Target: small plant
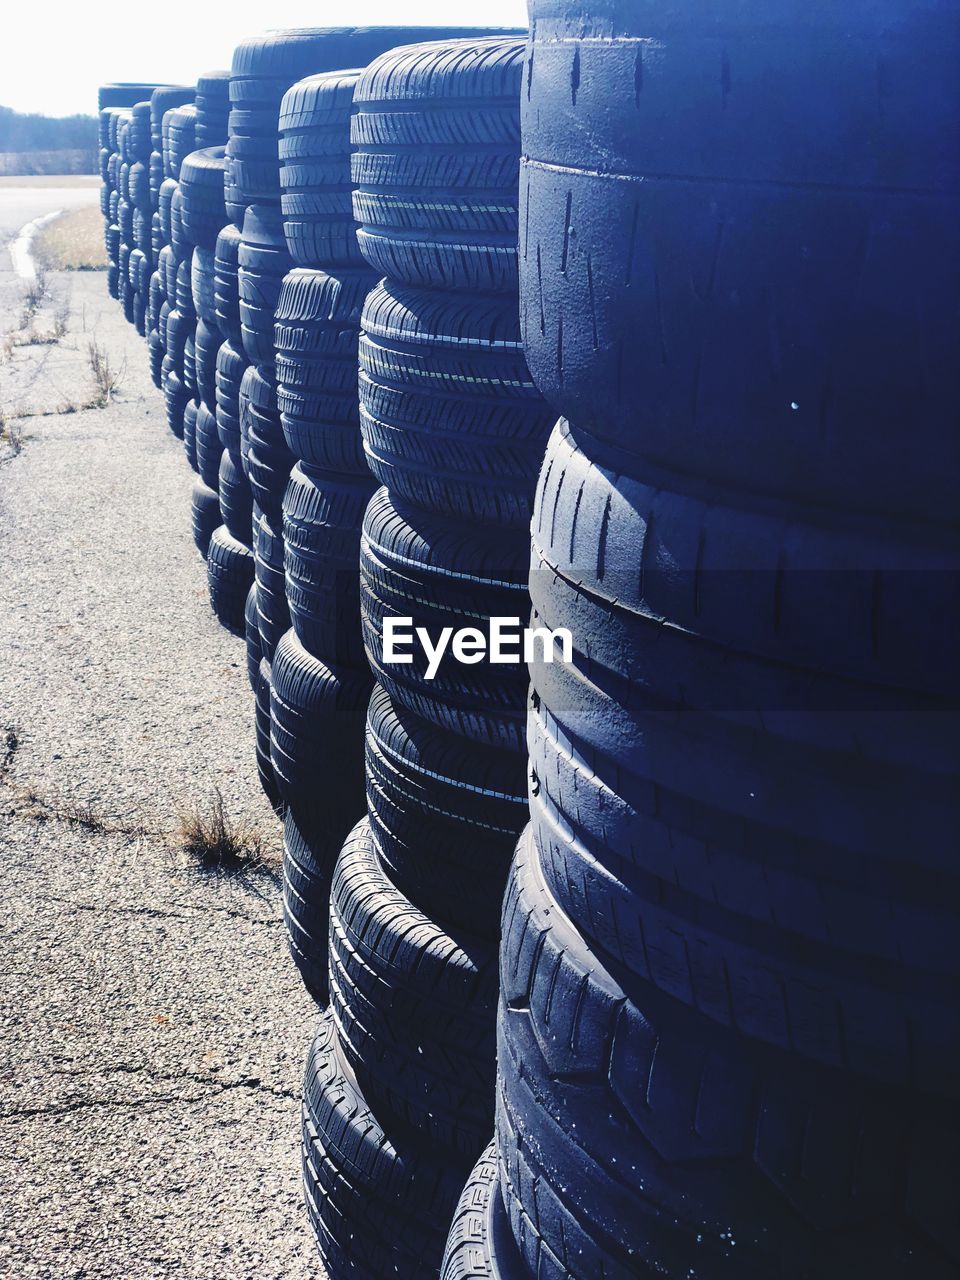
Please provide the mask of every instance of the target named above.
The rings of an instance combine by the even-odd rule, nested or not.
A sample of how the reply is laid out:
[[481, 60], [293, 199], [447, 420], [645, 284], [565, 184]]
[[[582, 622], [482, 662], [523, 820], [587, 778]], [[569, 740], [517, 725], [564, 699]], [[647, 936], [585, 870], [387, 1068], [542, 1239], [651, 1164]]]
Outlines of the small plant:
[[180, 816], [178, 836], [182, 848], [202, 869], [232, 872], [257, 869], [263, 863], [263, 853], [260, 835], [252, 824], [233, 821], [226, 815], [222, 793], [215, 788], [209, 809], [202, 809], [197, 805]]
[[0, 441], [8, 447], [10, 457], [15, 457], [21, 452], [23, 445], [23, 427], [18, 423], [10, 424], [0, 409]]
[[70, 314], [69, 304], [64, 302], [57, 310], [55, 315], [53, 332], [56, 339], [62, 339], [66, 334], [68, 330]]
[[24, 310], [21, 320], [21, 328], [26, 328], [39, 309], [42, 303], [48, 294], [48, 286], [46, 272], [43, 266], [38, 263], [35, 267], [33, 280], [28, 284], [24, 292]]
[[88, 344], [89, 363], [98, 393], [97, 399], [89, 407], [103, 407], [109, 404], [122, 383], [125, 372], [125, 364], [118, 369], [114, 369], [107, 351], [93, 338]]

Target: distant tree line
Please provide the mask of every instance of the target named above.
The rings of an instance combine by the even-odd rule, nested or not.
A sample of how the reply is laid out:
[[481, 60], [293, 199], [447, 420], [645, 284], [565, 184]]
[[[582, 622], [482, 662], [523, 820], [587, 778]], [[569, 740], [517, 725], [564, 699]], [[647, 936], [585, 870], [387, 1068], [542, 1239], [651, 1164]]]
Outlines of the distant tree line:
[[97, 121], [94, 116], [78, 114], [66, 117], [56, 118], [33, 113], [21, 113], [0, 105], [0, 174], [87, 173], [96, 173], [98, 148]]
[[97, 120], [94, 116], [80, 114], [59, 118], [48, 117], [38, 114], [22, 114], [0, 105], [0, 151], [13, 152], [49, 151], [63, 149], [88, 149], [95, 154], [97, 149]]

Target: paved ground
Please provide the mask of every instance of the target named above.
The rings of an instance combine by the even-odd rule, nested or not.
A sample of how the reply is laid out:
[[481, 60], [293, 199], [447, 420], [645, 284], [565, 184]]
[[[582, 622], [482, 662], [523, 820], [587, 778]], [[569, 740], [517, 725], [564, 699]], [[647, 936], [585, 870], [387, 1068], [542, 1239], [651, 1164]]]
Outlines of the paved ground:
[[[241, 643], [220, 630], [206, 605], [205, 574], [188, 534], [191, 473], [164, 421], [161, 398], [148, 380], [144, 346], [107, 296], [102, 273], [53, 277], [52, 295], [23, 329], [22, 289], [0, 247], [0, 331], [48, 341], [0, 348], [0, 396], [7, 442], [0, 441], [0, 1247], [1, 1280], [127, 1280], [131, 1278], [299, 1280], [321, 1276], [301, 1207], [298, 1174], [298, 1101], [301, 1067], [316, 1015], [286, 955], [276, 880], [279, 825], [260, 795], [253, 758], [252, 706]], [[175, 837], [180, 812], [209, 805], [218, 787], [231, 817], [257, 825], [267, 848], [267, 867], [236, 879], [196, 871]], [[86, 346], [93, 336], [126, 371], [118, 399], [106, 408], [55, 412], [93, 398]], [[17, 191], [0, 189], [0, 239], [62, 200], [58, 188]], [[51, 342], [55, 316], [69, 306], [68, 332]]]

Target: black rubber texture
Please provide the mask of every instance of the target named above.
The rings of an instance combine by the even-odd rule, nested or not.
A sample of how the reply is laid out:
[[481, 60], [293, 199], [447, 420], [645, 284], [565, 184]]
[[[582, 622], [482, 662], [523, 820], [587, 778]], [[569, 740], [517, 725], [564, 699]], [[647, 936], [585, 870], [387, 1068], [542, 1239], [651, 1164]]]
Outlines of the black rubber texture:
[[181, 165], [186, 156], [196, 150], [196, 108], [191, 102], [164, 112], [162, 127], [162, 151], [164, 162], [164, 171], [167, 177], [179, 180]]
[[278, 403], [284, 435], [293, 454], [306, 463], [330, 471], [363, 475], [368, 472], [360, 432], [357, 385], [357, 355], [361, 312], [369, 290], [376, 284], [376, 277], [366, 268], [339, 270], [334, 273], [296, 268], [285, 277], [276, 306], [274, 331]]
[[194, 482], [191, 497], [191, 524], [194, 542], [202, 557], [206, 559], [210, 539], [214, 531], [222, 523], [217, 492], [206, 484], [201, 477]]
[[197, 112], [196, 134], [198, 147], [225, 146], [228, 136], [229, 102], [229, 90], [230, 72], [225, 70], [203, 72], [197, 79], [195, 104]]
[[183, 415], [187, 404], [191, 398], [184, 385], [170, 354], [165, 354], [161, 366], [162, 371], [161, 376], [168, 427], [179, 440], [183, 438]]
[[[533, 775], [532, 815], [553, 891], [593, 945], [643, 979], [723, 1024], [807, 1057], [895, 1084], [956, 1096], [960, 1070], [960, 958], [955, 923], [960, 884], [948, 850], [960, 822], [955, 698], [924, 691], [923, 626], [933, 626], [928, 666], [935, 675], [948, 669], [932, 613], [913, 614], [917, 598], [936, 593], [938, 574], [919, 570], [878, 610], [874, 568], [869, 592], [860, 591], [859, 575], [831, 570], [864, 554], [848, 529], [764, 523], [764, 518], [627, 483], [589, 465], [562, 426], [551, 442], [535, 512], [531, 590], [536, 618], [551, 628], [567, 626], [575, 640], [571, 664], [532, 664], [534, 694], [529, 737]], [[884, 656], [889, 619], [891, 663], [871, 685], [869, 654]], [[778, 565], [778, 539], [807, 570]], [[868, 558], [886, 554], [879, 542], [866, 544]]]
[[223, 523], [234, 537], [248, 546], [252, 545], [253, 496], [239, 456], [231, 451], [223, 449], [218, 472], [218, 492]]
[[274, 316], [283, 278], [292, 265], [285, 243], [282, 220], [278, 210], [261, 205], [248, 207], [244, 219], [242, 238], [238, 252], [238, 286], [242, 341], [250, 362], [270, 366], [274, 365]]
[[197, 321], [194, 338], [195, 375], [199, 397], [210, 411], [215, 414], [217, 405], [216, 394], [216, 383], [217, 361], [222, 341], [219, 329], [201, 318]]
[[299, 464], [292, 469], [283, 500], [283, 522], [285, 586], [292, 624], [301, 643], [309, 652], [331, 664], [362, 668], [365, 660], [360, 620], [359, 583], [360, 532], [366, 506], [374, 486], [372, 479], [317, 472]]
[[529, 1280], [512, 1236], [499, 1188], [495, 1144], [490, 1143], [471, 1172], [455, 1210], [440, 1271], [440, 1280]]
[[363, 758], [363, 728], [371, 684], [368, 671], [329, 667], [308, 653], [290, 630], [281, 638], [273, 658], [273, 689], [271, 703], [271, 759], [281, 793], [305, 834], [311, 838], [321, 834], [340, 841], [364, 809]]
[[397, 1123], [386, 1123], [371, 1111], [338, 1045], [335, 1028], [328, 1012], [310, 1051], [305, 1076], [302, 1121], [303, 1180], [308, 1215], [317, 1237], [323, 1263], [330, 1280], [347, 1280], [358, 1275], [406, 1280], [436, 1280], [447, 1228], [467, 1172], [460, 1162], [445, 1158], [438, 1147], [425, 1144], [421, 1136]]
[[727, 16], [703, 3], [664, 6], [652, 0], [608, 0], [596, 5], [536, 0], [530, 7], [534, 36], [524, 89], [520, 240], [524, 339], [533, 375], [549, 400], [582, 428], [651, 462], [728, 486], [831, 507], [930, 521], [955, 521], [960, 440], [953, 424], [960, 383], [960, 317], [954, 305], [960, 283], [960, 171], [953, 145], [960, 118], [955, 86], [960, 34], [949, 3], [907, 10], [895, 0], [817, 8], [807, 21], [788, 5], [748, 0]]
[[555, 416], [532, 383], [522, 351], [514, 297], [449, 296], [383, 281], [371, 292], [364, 307], [359, 352], [360, 411], [367, 462], [376, 476], [395, 496], [444, 516], [526, 527], [529, 521], [536, 476]]
[[99, 86], [98, 91], [98, 109], [102, 112], [105, 108], [118, 107], [131, 107], [135, 104], [144, 100], [149, 100], [156, 89], [170, 86], [159, 86], [154, 83], [138, 82], [112, 82]]
[[459, 27], [343, 27], [289, 30], [242, 41], [234, 50], [230, 86], [231, 110], [228, 148], [230, 179], [242, 204], [271, 203], [280, 208], [279, 164], [276, 143], [281, 102], [285, 92], [304, 76], [356, 66], [364, 66], [376, 56], [399, 44], [470, 34], [472, 30]]
[[351, 832], [337, 861], [330, 897], [330, 1004], [341, 1048], [363, 1091], [379, 1116], [392, 1116], [423, 1135], [428, 1146], [438, 1143], [473, 1161], [492, 1130], [495, 1068], [495, 1016], [498, 988], [496, 939], [480, 940], [461, 930], [451, 935], [410, 902], [385, 876], [365, 820]]
[[227, 225], [219, 232], [215, 253], [215, 317], [223, 334], [238, 349], [242, 348], [242, 329], [240, 315], [237, 271], [241, 233], [235, 226]]
[[216, 370], [216, 409], [217, 423], [222, 445], [239, 454], [241, 446], [240, 399], [243, 376], [248, 364], [241, 347], [228, 340], [222, 344], [218, 351]]
[[195, 247], [191, 256], [191, 291], [194, 309], [198, 317], [219, 332], [220, 328], [216, 310], [215, 281], [215, 251], [205, 247]]
[[195, 151], [186, 156], [182, 163], [179, 177], [182, 205], [182, 221], [185, 235], [196, 245], [213, 250], [216, 246], [219, 233], [227, 221], [224, 197], [225, 152], [222, 145]]
[[847, 1074], [813, 1066], [718, 1028], [644, 984], [631, 997], [572, 927], [548, 890], [529, 834], [520, 843], [504, 903], [499, 1044], [498, 1139], [500, 1180], [515, 1237], [530, 1274], [556, 1280], [696, 1275], [707, 1280], [808, 1280], [866, 1275], [892, 1280], [945, 1280], [957, 1270], [958, 1238], [948, 1170], [956, 1133], [956, 1108], [876, 1087]]
[[241, 452], [255, 502], [279, 527], [282, 520], [282, 503], [290, 472], [295, 460], [286, 445], [278, 412], [274, 376], [270, 367], [250, 365], [243, 375], [240, 398]]
[[364, 521], [360, 555], [362, 624], [367, 656], [375, 676], [394, 700], [435, 724], [480, 742], [525, 753], [524, 712], [528, 672], [521, 662], [494, 666], [486, 657], [476, 665], [459, 663], [448, 646], [433, 680], [425, 679], [427, 658], [416, 638], [408, 650], [414, 660], [409, 664], [383, 663], [383, 625], [385, 617], [412, 617], [414, 627], [425, 627], [434, 643], [443, 627], [476, 627], [485, 633], [489, 617], [515, 617], [525, 624], [529, 608], [527, 592], [528, 556], [526, 540], [510, 530], [483, 529], [482, 534], [416, 510], [398, 508], [382, 487], [371, 498]]
[[[211, 414], [206, 405], [201, 403], [198, 410], [196, 426], [196, 444], [197, 468], [205, 486], [218, 493], [220, 463], [223, 450], [221, 445], [215, 416]], [[218, 517], [217, 524], [222, 522]]]
[[525, 44], [522, 38], [501, 37], [438, 41], [430, 47], [400, 48], [384, 54], [367, 67], [356, 88], [351, 126], [353, 201], [359, 247], [373, 267], [387, 277], [418, 286], [515, 293], [517, 288], [518, 182], [520, 147], [520, 87]]
[[[283, 818], [285, 808], [272, 767], [270, 756], [270, 713], [272, 678], [271, 666], [268, 658], [263, 656], [258, 667], [254, 689], [255, 697], [255, 754], [259, 779], [262, 790], [277, 815]], [[246, 606], [244, 625], [246, 629]], [[248, 649], [248, 663], [250, 658]]]
[[376, 685], [369, 706], [366, 733], [366, 779], [368, 810], [372, 834], [385, 869], [398, 888], [436, 920], [486, 937], [497, 938], [506, 873], [518, 835], [527, 819], [526, 768], [521, 755], [490, 748], [437, 728], [402, 706], [395, 706], [382, 688]]
[[221, 524], [212, 534], [208, 547], [207, 560], [209, 600], [214, 613], [226, 629], [241, 637], [244, 633], [244, 609], [247, 595], [254, 578], [253, 554], [249, 548], [232, 536], [227, 528]]
[[186, 405], [183, 415], [183, 442], [185, 455], [192, 470], [198, 472], [196, 435], [197, 415], [199, 407], [196, 401], [191, 399]]
[[[244, 612], [244, 632], [248, 678], [252, 691], [256, 694], [258, 686], [260, 661], [262, 657], [256, 609], [256, 583], [254, 582], [247, 595]], [[269, 760], [269, 708], [268, 706], [266, 742], [267, 747], [266, 755]]]
[[267, 514], [261, 514], [255, 533], [254, 544], [258, 621], [263, 656], [270, 660], [282, 635], [289, 629], [291, 621], [284, 589], [284, 542], [281, 528], [273, 524]]
[[328, 958], [329, 898], [334, 866], [339, 852], [339, 841], [333, 841], [330, 836], [315, 831], [309, 839], [299, 827], [294, 812], [288, 809], [284, 823], [283, 862], [283, 913], [289, 948], [307, 990], [321, 1008], [328, 1004]]
[[165, 352], [162, 340], [158, 332], [153, 331], [148, 334], [148, 363], [151, 380], [157, 389], [162, 391], [163, 386], [162, 379], [162, 362]]
[[182, 85], [158, 86], [150, 96], [150, 114], [151, 146], [153, 151], [161, 151], [163, 136], [163, 118], [166, 112], [173, 108], [194, 102], [195, 91], [193, 86]]
[[361, 74], [361, 70], [341, 70], [310, 76], [293, 85], [283, 97], [279, 117], [279, 144], [281, 207], [288, 250], [294, 262], [303, 266], [339, 267], [365, 265], [357, 243], [353, 214], [350, 148], [350, 119], [354, 88]]

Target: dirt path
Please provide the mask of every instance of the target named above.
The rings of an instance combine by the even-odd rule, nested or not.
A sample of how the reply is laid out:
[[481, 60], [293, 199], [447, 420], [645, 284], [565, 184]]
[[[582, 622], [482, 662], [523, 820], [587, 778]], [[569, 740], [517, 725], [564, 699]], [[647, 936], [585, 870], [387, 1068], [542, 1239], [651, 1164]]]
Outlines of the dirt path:
[[[165, 424], [161, 398], [147, 378], [144, 345], [107, 297], [103, 274], [60, 275], [23, 329], [23, 292], [10, 278], [7, 261], [0, 273], [0, 333], [13, 330], [22, 344], [0, 347], [0, 401], [5, 417], [0, 452], [0, 976], [0, 1276], [5, 1280], [129, 1280], [130, 1275], [187, 1280], [303, 1280], [321, 1275], [301, 1207], [298, 1166], [298, 1096], [301, 1068], [316, 1014], [286, 955], [275, 870], [281, 830], [259, 792], [253, 757], [252, 706], [241, 643], [218, 628], [206, 603], [205, 572], [189, 537], [191, 471]], [[269, 865], [233, 878], [200, 873], [174, 838], [180, 811], [208, 808], [218, 787], [229, 814], [259, 828]], [[126, 372], [118, 399], [105, 408], [58, 412], [94, 397], [86, 345], [94, 338]], [[54, 339], [58, 315], [67, 332]]]

